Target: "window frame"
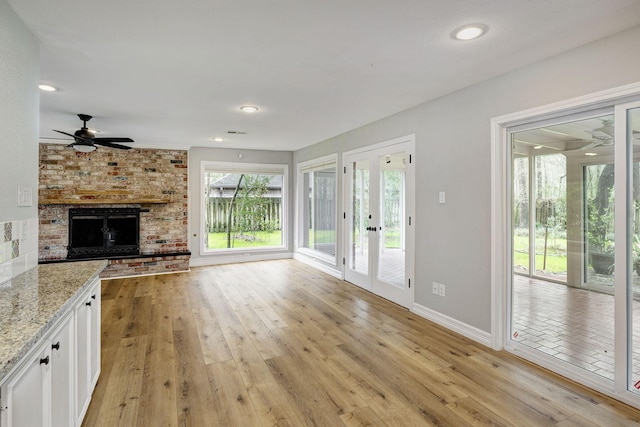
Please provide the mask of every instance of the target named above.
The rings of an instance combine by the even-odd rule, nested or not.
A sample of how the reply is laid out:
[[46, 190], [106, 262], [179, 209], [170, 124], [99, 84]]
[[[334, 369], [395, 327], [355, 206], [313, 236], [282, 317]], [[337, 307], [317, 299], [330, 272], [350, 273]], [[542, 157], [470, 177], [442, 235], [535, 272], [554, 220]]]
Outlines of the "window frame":
[[253, 253], [261, 253], [288, 250], [289, 222], [288, 204], [289, 188], [289, 165], [276, 163], [248, 163], [217, 161], [202, 161], [200, 175], [200, 196], [203, 202], [207, 193], [205, 176], [205, 172], [240, 173], [263, 174], [282, 174], [281, 209], [280, 223], [281, 229], [281, 245], [275, 246], [252, 247], [248, 248], [236, 248], [208, 249], [205, 238], [208, 234], [208, 230], [205, 230], [206, 224], [206, 203], [203, 203], [200, 210], [200, 227], [202, 234], [200, 241], [200, 255], [204, 256], [237, 255], [249, 255]]
[[[297, 163], [297, 187], [296, 220], [294, 246], [296, 251], [307, 256], [320, 260], [332, 266], [337, 267], [338, 252], [339, 248], [338, 239], [339, 238], [338, 231], [339, 226], [338, 215], [339, 210], [338, 183], [339, 178], [338, 167], [338, 157], [337, 153], [328, 155], [302, 162]], [[334, 193], [336, 197], [334, 217], [335, 223], [335, 255], [331, 255], [321, 251], [304, 246], [304, 237], [306, 222], [303, 216], [307, 214], [306, 204], [307, 200], [307, 193], [304, 187], [304, 175], [311, 172], [327, 169], [334, 166], [336, 173], [336, 177], [334, 185]]]

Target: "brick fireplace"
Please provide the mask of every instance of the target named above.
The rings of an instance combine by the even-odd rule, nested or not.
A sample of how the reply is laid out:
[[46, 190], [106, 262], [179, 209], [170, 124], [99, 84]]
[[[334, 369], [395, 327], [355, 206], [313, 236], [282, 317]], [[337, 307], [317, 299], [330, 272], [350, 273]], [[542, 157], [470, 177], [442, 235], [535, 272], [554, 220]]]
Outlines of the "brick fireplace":
[[67, 260], [67, 248], [69, 244], [69, 210], [79, 208], [96, 208], [100, 209], [127, 208], [140, 209], [139, 222], [139, 237], [140, 255], [116, 257], [109, 260], [109, 265], [101, 277], [109, 277], [188, 270], [190, 254], [188, 250], [188, 209], [187, 150], [140, 149], [120, 150], [101, 147], [89, 154], [80, 154], [62, 144], [40, 144], [39, 205], [39, 262], [53, 262]]

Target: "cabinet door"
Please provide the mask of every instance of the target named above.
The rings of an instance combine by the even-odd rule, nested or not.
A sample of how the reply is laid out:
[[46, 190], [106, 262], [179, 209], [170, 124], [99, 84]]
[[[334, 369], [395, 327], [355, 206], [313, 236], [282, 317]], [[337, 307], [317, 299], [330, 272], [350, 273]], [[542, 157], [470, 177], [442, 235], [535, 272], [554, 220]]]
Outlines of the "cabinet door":
[[90, 308], [93, 303], [88, 294], [84, 294], [78, 302], [75, 309], [76, 329], [76, 414], [77, 425], [80, 425], [89, 403], [90, 393], [90, 327], [91, 314]]
[[50, 357], [49, 342], [41, 346], [27, 357], [24, 366], [12, 376], [10, 380], [3, 386], [1, 391], [3, 402], [3, 413], [2, 426], [7, 427], [40, 426], [48, 426], [50, 401], [49, 400], [50, 373], [49, 369], [51, 362]]
[[95, 387], [100, 373], [101, 326], [101, 281], [97, 279], [97, 283], [92, 288], [90, 292], [90, 299], [93, 303], [90, 307], [90, 394]]
[[52, 336], [51, 344], [51, 423], [52, 427], [65, 427], [74, 425], [75, 421], [74, 400], [74, 352], [73, 344], [74, 340], [73, 316], [68, 316], [56, 333]]

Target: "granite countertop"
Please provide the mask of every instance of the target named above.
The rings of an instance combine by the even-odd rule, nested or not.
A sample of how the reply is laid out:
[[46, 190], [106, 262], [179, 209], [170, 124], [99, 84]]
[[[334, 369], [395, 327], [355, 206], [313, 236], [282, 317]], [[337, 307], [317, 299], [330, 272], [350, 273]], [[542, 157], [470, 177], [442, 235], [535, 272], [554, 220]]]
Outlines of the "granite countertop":
[[100, 273], [107, 266], [107, 260], [39, 265], [5, 283], [0, 284], [0, 384], [17, 363], [76, 301], [85, 289]]

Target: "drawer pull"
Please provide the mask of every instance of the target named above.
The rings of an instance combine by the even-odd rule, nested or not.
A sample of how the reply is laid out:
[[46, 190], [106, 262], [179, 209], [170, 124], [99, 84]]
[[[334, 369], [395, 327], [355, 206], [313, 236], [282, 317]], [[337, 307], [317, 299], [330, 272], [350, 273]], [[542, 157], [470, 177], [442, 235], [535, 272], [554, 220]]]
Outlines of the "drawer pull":
[[91, 306], [91, 301], [87, 302], [84, 304], [87, 306]]
[[40, 360], [40, 364], [48, 365], [49, 363], [49, 356], [44, 357], [46, 358], [41, 358]]
[[52, 345], [52, 349], [59, 350], [60, 348], [60, 342], [58, 341], [57, 343], [53, 344]]

